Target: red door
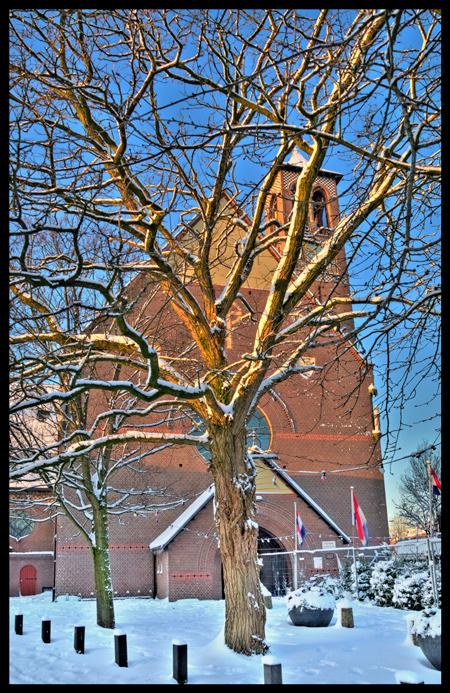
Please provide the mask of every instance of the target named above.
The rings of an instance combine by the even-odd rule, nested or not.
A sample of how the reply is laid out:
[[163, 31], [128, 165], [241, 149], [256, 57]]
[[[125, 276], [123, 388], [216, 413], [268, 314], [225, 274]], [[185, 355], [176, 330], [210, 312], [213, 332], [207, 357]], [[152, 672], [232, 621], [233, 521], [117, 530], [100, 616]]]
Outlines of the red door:
[[23, 567], [20, 572], [20, 592], [21, 596], [31, 596], [36, 594], [36, 570], [33, 566], [29, 565]]

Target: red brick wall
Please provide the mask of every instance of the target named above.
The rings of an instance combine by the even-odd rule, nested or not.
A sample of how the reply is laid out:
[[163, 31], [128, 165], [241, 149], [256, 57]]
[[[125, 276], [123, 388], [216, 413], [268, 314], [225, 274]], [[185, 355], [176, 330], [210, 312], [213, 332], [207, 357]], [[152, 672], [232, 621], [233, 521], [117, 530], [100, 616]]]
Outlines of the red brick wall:
[[50, 514], [46, 506], [42, 507], [30, 505], [34, 501], [38, 502], [49, 497], [47, 491], [11, 491], [10, 513], [13, 514], [15, 510], [24, 509], [34, 521], [33, 531], [25, 537], [18, 539], [12, 536], [9, 537], [10, 560], [9, 572], [10, 586], [10, 596], [20, 596], [20, 572], [23, 567], [29, 565], [33, 566], [36, 571], [36, 593], [42, 592], [44, 588], [51, 588], [53, 584], [53, 553], [55, 529], [55, 520], [50, 518]]
[[215, 529], [213, 514], [213, 504], [211, 500], [187, 526], [185, 530], [181, 531], [169, 545], [166, 550], [168, 558], [167, 566], [168, 584], [168, 596], [170, 601], [185, 598], [210, 599], [220, 599], [222, 595], [221, 561], [217, 538], [214, 537]]

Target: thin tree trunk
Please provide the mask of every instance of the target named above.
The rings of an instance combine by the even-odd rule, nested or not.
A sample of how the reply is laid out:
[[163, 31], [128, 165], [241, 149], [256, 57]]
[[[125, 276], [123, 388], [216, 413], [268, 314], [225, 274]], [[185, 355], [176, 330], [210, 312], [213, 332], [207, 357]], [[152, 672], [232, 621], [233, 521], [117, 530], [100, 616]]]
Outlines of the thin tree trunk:
[[225, 643], [231, 650], [249, 655], [264, 653], [267, 649], [265, 642], [265, 623], [266, 617], [264, 601], [261, 593], [257, 557], [258, 526], [254, 520], [255, 504], [255, 469], [247, 454], [246, 429], [233, 434], [229, 428], [222, 427], [213, 432], [212, 455], [212, 469], [215, 481], [215, 515], [219, 538], [223, 569], [226, 606]]
[[109, 534], [107, 510], [101, 506], [94, 509], [95, 519], [95, 545], [92, 546], [92, 553], [94, 568], [94, 575], [97, 611], [97, 624], [102, 627], [114, 629], [115, 623], [113, 594], [109, 547]]

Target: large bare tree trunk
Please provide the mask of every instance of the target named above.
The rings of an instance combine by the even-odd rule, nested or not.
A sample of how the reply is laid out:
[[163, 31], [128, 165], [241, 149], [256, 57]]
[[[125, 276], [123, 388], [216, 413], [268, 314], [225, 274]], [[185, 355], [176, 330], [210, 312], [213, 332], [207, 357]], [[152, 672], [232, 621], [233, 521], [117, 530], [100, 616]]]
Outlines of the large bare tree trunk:
[[267, 649], [265, 642], [265, 622], [266, 618], [264, 602], [261, 594], [257, 558], [258, 525], [254, 520], [255, 502], [255, 469], [247, 453], [246, 430], [242, 429], [235, 433], [228, 427], [221, 427], [214, 431], [212, 446], [212, 469], [215, 481], [215, 515], [218, 531], [223, 568], [226, 606], [225, 643], [231, 650], [248, 655], [264, 653]]

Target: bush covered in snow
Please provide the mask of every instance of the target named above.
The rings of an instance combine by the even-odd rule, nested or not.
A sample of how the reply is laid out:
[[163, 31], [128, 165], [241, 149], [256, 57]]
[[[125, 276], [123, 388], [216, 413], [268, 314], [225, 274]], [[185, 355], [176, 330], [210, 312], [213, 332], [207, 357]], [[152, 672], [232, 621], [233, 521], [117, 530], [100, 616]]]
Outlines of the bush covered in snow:
[[286, 601], [288, 612], [297, 607], [305, 607], [309, 609], [318, 609], [322, 610], [335, 608], [335, 600], [333, 595], [324, 588], [318, 586], [309, 588], [305, 587], [300, 588], [291, 592], [286, 595]]
[[[403, 558], [391, 557], [381, 560], [376, 560], [371, 563], [367, 561], [357, 561], [358, 591], [359, 602], [367, 600], [378, 606], [394, 606], [395, 608], [417, 610], [433, 606], [434, 602], [430, 575], [427, 562], [423, 561], [416, 561], [412, 562]], [[342, 594], [355, 594], [355, 569], [352, 559], [342, 564], [339, 580], [339, 588]], [[441, 588], [440, 573], [439, 566], [436, 570], [439, 599]]]
[[303, 581], [300, 587], [304, 591], [308, 591], [313, 588], [317, 587], [332, 595], [336, 599], [342, 595], [339, 578], [326, 574], [316, 574]]
[[414, 624], [410, 632], [417, 635], [429, 635], [433, 637], [441, 636], [441, 609], [424, 609], [418, 618], [414, 618]]
[[404, 609], [419, 610], [423, 607], [424, 584], [428, 581], [429, 574], [425, 572], [421, 572], [408, 577], [397, 578], [394, 583], [392, 601], [395, 607]]
[[380, 606], [389, 606], [393, 605], [393, 591], [395, 582], [397, 575], [397, 568], [394, 559], [383, 561], [379, 561], [373, 565], [372, 572], [370, 579], [370, 583], [373, 595], [372, 600], [375, 605]]

